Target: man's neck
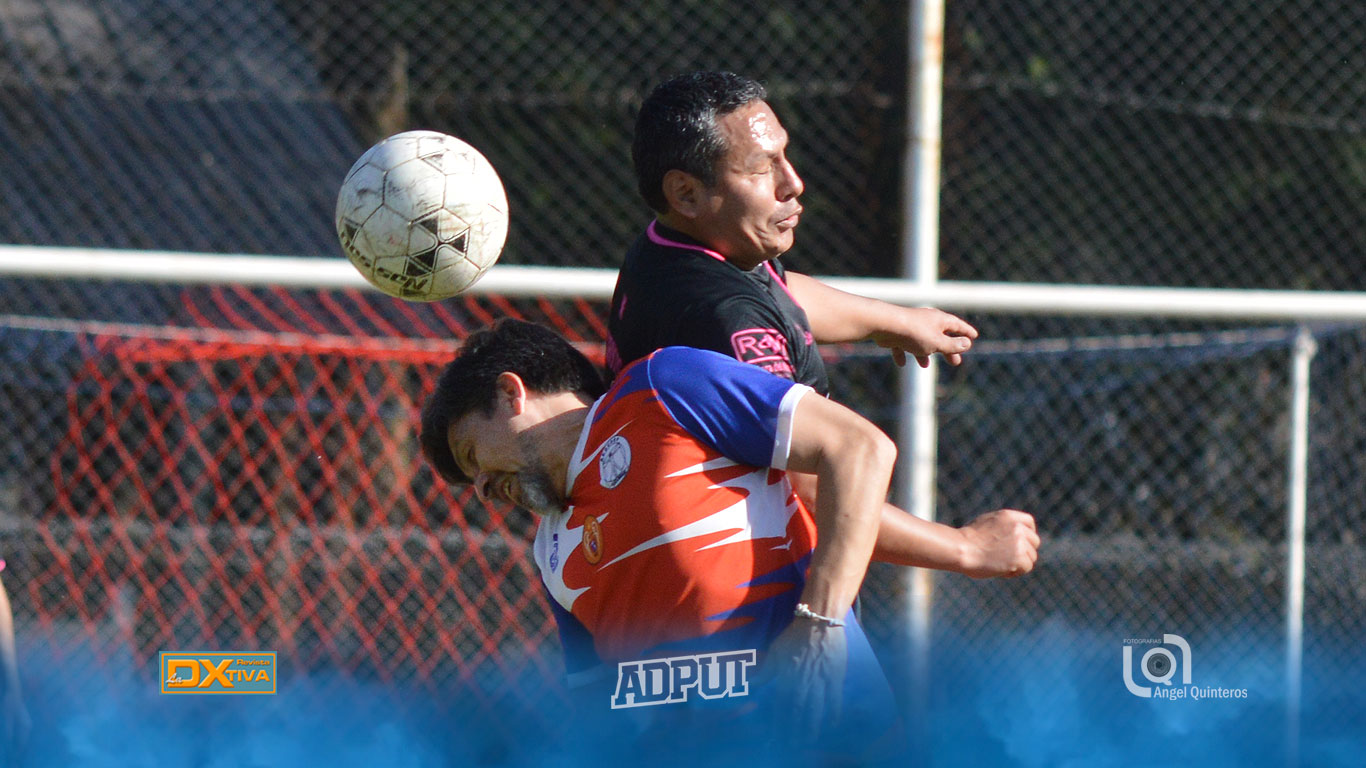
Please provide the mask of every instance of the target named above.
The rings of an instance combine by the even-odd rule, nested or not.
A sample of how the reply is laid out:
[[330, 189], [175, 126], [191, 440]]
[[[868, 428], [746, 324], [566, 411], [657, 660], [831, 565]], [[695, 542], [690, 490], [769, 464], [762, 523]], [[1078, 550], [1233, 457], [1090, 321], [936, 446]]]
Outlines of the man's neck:
[[729, 263], [745, 271], [750, 271], [762, 264], [763, 261], [748, 263], [739, 260], [725, 248], [707, 237], [704, 232], [698, 231], [691, 220], [672, 212], [657, 215], [657, 220], [660, 225], [675, 233], [680, 234], [715, 253], [720, 255]]
[[657, 214], [657, 220], [660, 225], [675, 233], [681, 234], [698, 244], [703, 245], [710, 249], [720, 251], [698, 232], [693, 231], [692, 221], [672, 212], [664, 214]]

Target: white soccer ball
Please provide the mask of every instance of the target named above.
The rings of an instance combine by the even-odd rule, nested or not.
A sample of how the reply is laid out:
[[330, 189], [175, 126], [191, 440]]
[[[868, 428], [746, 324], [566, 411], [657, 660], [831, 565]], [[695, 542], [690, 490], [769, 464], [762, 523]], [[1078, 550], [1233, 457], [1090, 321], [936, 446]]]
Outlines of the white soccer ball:
[[476, 282], [499, 258], [509, 226], [506, 193], [494, 168], [480, 152], [458, 138], [432, 131], [409, 131], [386, 138], [363, 154], [347, 173], [339, 194], [335, 217], [336, 229], [344, 252], [368, 282], [386, 294], [407, 300], [432, 301], [452, 297]]

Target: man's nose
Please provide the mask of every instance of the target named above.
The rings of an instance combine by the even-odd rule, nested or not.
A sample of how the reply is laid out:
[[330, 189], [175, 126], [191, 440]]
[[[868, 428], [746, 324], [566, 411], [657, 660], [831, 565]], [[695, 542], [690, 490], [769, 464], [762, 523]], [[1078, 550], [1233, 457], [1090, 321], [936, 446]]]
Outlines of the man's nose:
[[781, 200], [788, 200], [798, 197], [804, 192], [804, 183], [791, 162], [784, 158], [780, 167], [781, 177], [778, 189]]

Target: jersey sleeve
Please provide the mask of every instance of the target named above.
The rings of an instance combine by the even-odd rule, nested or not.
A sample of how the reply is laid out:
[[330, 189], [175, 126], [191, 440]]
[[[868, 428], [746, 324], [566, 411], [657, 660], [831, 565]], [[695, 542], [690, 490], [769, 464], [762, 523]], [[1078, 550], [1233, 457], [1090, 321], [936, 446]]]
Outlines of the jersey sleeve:
[[774, 308], [748, 296], [734, 296], [712, 304], [692, 308], [681, 317], [675, 336], [675, 343], [715, 351], [787, 379], [797, 379], [792, 346], [795, 342], [784, 330], [787, 324]]
[[798, 400], [811, 389], [713, 351], [682, 347], [670, 347], [654, 353], [647, 361], [649, 382], [665, 410], [676, 423], [699, 440], [733, 460], [754, 466], [786, 469], [791, 443], [793, 416]]

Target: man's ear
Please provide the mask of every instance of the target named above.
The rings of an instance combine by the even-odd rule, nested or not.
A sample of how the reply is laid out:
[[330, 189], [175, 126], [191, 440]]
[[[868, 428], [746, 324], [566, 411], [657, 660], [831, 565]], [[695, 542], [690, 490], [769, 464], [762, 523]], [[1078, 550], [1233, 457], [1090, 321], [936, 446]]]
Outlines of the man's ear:
[[499, 374], [495, 381], [495, 405], [505, 404], [509, 407], [511, 415], [518, 416], [522, 414], [526, 405], [527, 391], [523, 382], [517, 374], [505, 371]]
[[665, 173], [662, 184], [663, 194], [671, 209], [686, 218], [693, 219], [702, 214], [705, 200], [705, 188], [700, 179], [681, 170], [671, 169]]

